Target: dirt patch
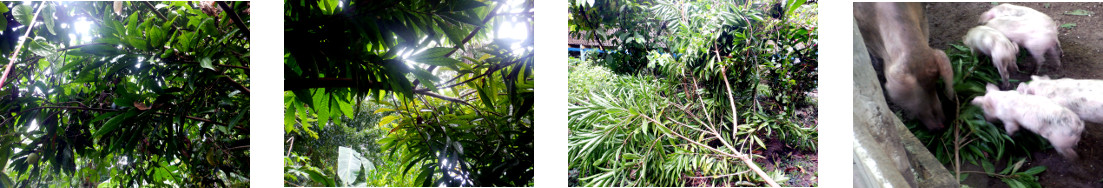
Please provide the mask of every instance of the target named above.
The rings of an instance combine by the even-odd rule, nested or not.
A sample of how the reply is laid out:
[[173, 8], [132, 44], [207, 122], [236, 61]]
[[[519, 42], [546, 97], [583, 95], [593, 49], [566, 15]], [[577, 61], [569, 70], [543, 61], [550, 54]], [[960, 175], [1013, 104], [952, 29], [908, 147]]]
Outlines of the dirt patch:
[[[1030, 3], [1011, 3], [1029, 7], [1047, 14], [1059, 25], [1075, 22], [1075, 28], [1058, 28], [1060, 42], [1063, 50], [1062, 65], [1046, 64], [1039, 74], [1057, 78], [1103, 79], [1103, 59], [1097, 57], [1103, 50], [1103, 32], [1099, 32], [1103, 27], [1103, 21], [1098, 16], [1103, 16], [1103, 3], [1095, 2], [1053, 3]], [[1052, 149], [1033, 152], [1024, 169], [1043, 164], [1049, 169], [1039, 175], [1039, 182], [1044, 187], [1103, 187], [1103, 148], [1103, 125], [1089, 123], [1085, 123], [1085, 131], [1076, 150], [1081, 158], [1076, 161], [1065, 160]], [[925, 8], [929, 23], [931, 46], [940, 49], [949, 49], [951, 43], [960, 44], [962, 38], [969, 29], [978, 25], [977, 21], [980, 14], [995, 6], [991, 3], [928, 3]], [[1035, 70], [1034, 60], [1026, 54], [1025, 50], [1021, 50], [1018, 61], [1020, 72], [1012, 72], [1010, 76], [1014, 86], [1020, 81], [1029, 81], [1030, 74]], [[964, 182], [974, 187], [1007, 187], [1007, 185], [997, 179], [981, 180]], [[1063, 14], [1076, 10], [1095, 11], [1096, 15], [1086, 16]], [[984, 176], [970, 175], [970, 179]]]

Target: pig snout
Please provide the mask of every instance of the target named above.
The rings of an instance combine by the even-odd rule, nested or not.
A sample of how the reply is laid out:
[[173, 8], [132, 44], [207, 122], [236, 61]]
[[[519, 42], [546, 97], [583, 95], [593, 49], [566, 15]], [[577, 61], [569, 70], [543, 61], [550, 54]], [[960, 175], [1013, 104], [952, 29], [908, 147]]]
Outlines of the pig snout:
[[1073, 136], [1062, 137], [1058, 136], [1057, 137], [1047, 138], [1057, 151], [1061, 155], [1067, 159], [1073, 160], [1078, 159], [1078, 155], [1074, 149], [1080, 139], [1079, 131], [1077, 134]]

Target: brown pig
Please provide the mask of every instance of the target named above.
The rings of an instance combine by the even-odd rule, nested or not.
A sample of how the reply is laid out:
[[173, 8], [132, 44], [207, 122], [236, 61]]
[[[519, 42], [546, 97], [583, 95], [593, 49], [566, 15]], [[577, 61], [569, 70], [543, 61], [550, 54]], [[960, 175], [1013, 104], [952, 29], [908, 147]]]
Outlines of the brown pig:
[[879, 65], [884, 76], [884, 88], [891, 102], [903, 108], [913, 118], [917, 119], [929, 129], [936, 130], [944, 128], [943, 123], [946, 119], [938, 93], [937, 80], [942, 79], [947, 96], [953, 96], [953, 73], [947, 56], [943, 51], [931, 48], [928, 43], [927, 21], [921, 4], [917, 3], [854, 3], [854, 16], [874, 64], [875, 68]]

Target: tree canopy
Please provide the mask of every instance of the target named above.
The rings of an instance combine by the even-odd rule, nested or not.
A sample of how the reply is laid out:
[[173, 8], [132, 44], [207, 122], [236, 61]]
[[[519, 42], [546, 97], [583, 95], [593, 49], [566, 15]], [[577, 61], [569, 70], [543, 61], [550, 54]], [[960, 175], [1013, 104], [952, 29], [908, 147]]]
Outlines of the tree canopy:
[[[285, 157], [285, 186], [327, 186], [360, 185], [361, 181], [385, 179], [391, 182], [368, 182], [380, 186], [523, 186], [533, 184], [533, 89], [534, 85], [533, 28], [533, 0], [499, 0], [411, 1], [392, 0], [374, 1], [370, 3], [329, 0], [313, 1], [285, 0], [285, 120], [288, 152]], [[364, 172], [354, 180], [338, 181], [330, 153], [336, 153], [337, 146], [350, 146], [366, 155], [383, 158], [371, 172]], [[519, 28], [525, 32], [515, 32], [504, 28]]]
[[248, 184], [249, 164], [249, 2], [196, 3], [198, 2], [0, 2], [0, 39], [0, 61], [7, 65], [0, 86], [0, 129], [0, 187], [175, 186], [194, 187], [243, 186]]

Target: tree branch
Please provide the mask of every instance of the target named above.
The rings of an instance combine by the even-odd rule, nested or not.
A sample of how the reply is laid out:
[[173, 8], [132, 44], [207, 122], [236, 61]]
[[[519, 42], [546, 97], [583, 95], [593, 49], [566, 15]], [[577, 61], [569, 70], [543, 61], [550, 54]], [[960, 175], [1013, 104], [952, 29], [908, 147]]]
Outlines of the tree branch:
[[1, 77], [0, 75], [0, 89], [2, 89], [13, 66], [17, 60], [20, 52], [24, 45], [27, 38], [33, 29], [34, 25], [37, 20], [39, 14], [45, 6], [46, 7], [44, 3], [50, 3], [45, 1], [43, 4], [40, 4], [38, 10], [36, 10], [29, 24], [26, 24], [26, 28], [27, 30], [23, 36], [19, 40], [15, 50], [10, 57], [10, 62], [6, 67]]
[[473, 106], [462, 99], [449, 97], [434, 93], [430, 91], [415, 91], [414, 93], [420, 94], [425, 96], [429, 96], [441, 99], [448, 101], [460, 103], [469, 106]]
[[[741, 157], [745, 163], [753, 170], [757, 173], [772, 187], [777, 187], [780, 186], [764, 173], [760, 168], [747, 158]], [[730, 150], [736, 154], [734, 155], [742, 156], [746, 156], [737, 150], [732, 146], [724, 139], [718, 139], [722, 145], [726, 146]], [[670, 103], [679, 109], [685, 111], [689, 116], [694, 118], [699, 122], [706, 125], [708, 125], [700, 121], [697, 117], [680, 105], [672, 103]], [[711, 126], [704, 126], [710, 130], [711, 130], [710, 134], [715, 134], [718, 138], [722, 136], [716, 130], [711, 128]], [[654, 122], [658, 123], [657, 121]]]
[[247, 87], [240, 83], [232, 79], [227, 75], [223, 72], [220, 72], [224, 79], [229, 82], [232, 83], [232, 86], [246, 94], [250, 94], [250, 90]]
[[248, 27], [242, 20], [236, 12], [234, 12], [232, 8], [224, 2], [222, 1], [217, 1], [217, 3], [227, 14], [236, 24], [241, 30], [245, 31], [246, 34], [250, 33]]
[[[732, 91], [728, 79], [726, 75], [726, 68], [723, 66], [721, 66], [721, 74], [727, 90], [727, 94], [731, 106], [730, 107], [732, 111], [732, 122], [733, 120], [732, 130], [733, 134], [738, 132], [737, 126], [739, 125], [737, 109], [734, 103], [734, 99], [732, 95]], [[717, 59], [719, 56], [719, 54], [717, 50]]]
[[[123, 111], [116, 109], [94, 108], [87, 107], [73, 106], [41, 106], [43, 107], [38, 107], [27, 110], [26, 111], [42, 109], [59, 109], [82, 110], [95, 111], [108, 112], [112, 112]], [[215, 124], [219, 125], [226, 126], [227, 124], [203, 118], [196, 117], [192, 116], [184, 116], [185, 118], [198, 121]], [[154, 114], [166, 116], [175, 116], [177, 115], [160, 112], [155, 112]]]
[[729, 174], [720, 175], [706, 176], [688, 176], [685, 178], [698, 179], [710, 179], [721, 178], [726, 177], [739, 175], [744, 174], [751, 171], [747, 170], [749, 171], [745, 171]]
[[[170, 21], [166, 16], [156, 10], [155, 6], [153, 6], [150, 2], [146, 1], [143, 1], [144, 5], [146, 5], [152, 12], [157, 13], [154, 15], [156, 15], [166, 22]], [[172, 25], [175, 26], [175, 24]]]

